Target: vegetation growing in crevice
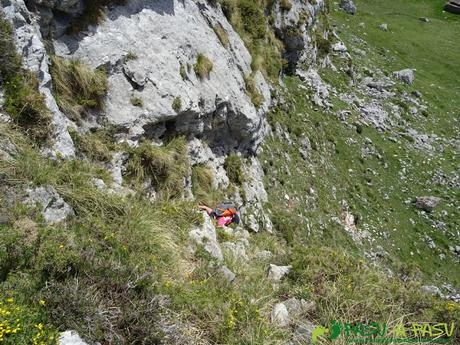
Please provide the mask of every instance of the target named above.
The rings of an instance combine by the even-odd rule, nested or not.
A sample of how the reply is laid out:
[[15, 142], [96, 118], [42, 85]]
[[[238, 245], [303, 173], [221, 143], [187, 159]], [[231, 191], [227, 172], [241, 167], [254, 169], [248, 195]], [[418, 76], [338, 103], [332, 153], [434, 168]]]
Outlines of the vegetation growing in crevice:
[[213, 64], [211, 60], [205, 55], [203, 53], [199, 53], [197, 57], [197, 61], [194, 65], [193, 67], [196, 74], [200, 79], [209, 78], [210, 73], [213, 69]]
[[220, 23], [213, 25], [212, 27], [219, 40], [223, 46], [227, 49], [229, 48], [230, 44], [228, 34], [225, 30]]
[[240, 187], [245, 181], [245, 177], [243, 169], [243, 161], [241, 157], [235, 153], [231, 153], [226, 159], [224, 163], [224, 167], [230, 182], [235, 184]]
[[115, 144], [107, 131], [103, 130], [99, 130], [94, 132], [90, 132], [85, 134], [81, 134], [73, 130], [69, 131], [75, 146], [76, 151], [86, 157], [92, 161], [110, 162], [112, 158], [112, 153], [114, 150], [116, 145]]
[[133, 147], [127, 148], [129, 155], [126, 171], [126, 175], [133, 182], [139, 185], [147, 180], [151, 178], [152, 184], [156, 191], [161, 193], [165, 199], [169, 199], [183, 195], [184, 189], [184, 182], [189, 172], [189, 167], [187, 153], [187, 144], [185, 138], [181, 137], [176, 137], [164, 146], [156, 146], [147, 140], [143, 142], [137, 147]]
[[51, 115], [45, 103], [45, 99], [39, 90], [39, 81], [34, 73], [23, 68], [21, 56], [17, 54], [13, 38], [13, 30], [9, 22], [0, 14], [0, 81], [4, 90], [4, 95], [5, 99], [3, 107], [15, 123], [21, 127], [25, 132], [39, 144], [44, 144], [47, 140], [51, 131]]
[[180, 112], [182, 108], [182, 101], [180, 97], [178, 96], [176, 97], [175, 97], [172, 103], [172, 107], [175, 112]]
[[101, 109], [103, 106], [103, 101], [108, 88], [107, 77], [106, 72], [101, 69], [94, 70], [79, 61], [73, 60], [68, 60], [55, 56], [51, 57], [52, 62], [50, 72], [52, 77], [55, 96], [57, 102], [62, 111], [71, 119], [78, 122], [86, 112], [92, 109]]
[[143, 100], [140, 98], [138, 97], [134, 97], [134, 96], [130, 98], [130, 101], [133, 106], [139, 107], [143, 107]]
[[264, 100], [263, 96], [262, 95], [258, 89], [253, 75], [246, 75], [244, 78], [245, 83], [246, 87], [246, 92], [249, 97], [250, 97], [252, 102], [256, 108], [258, 108], [263, 104]]
[[282, 57], [282, 53], [284, 49], [282, 42], [276, 38], [274, 32], [269, 27], [269, 20], [270, 16], [266, 16], [264, 12], [270, 13], [274, 4], [272, 0], [259, 0], [255, 1], [249, 0], [216, 0], [222, 7], [224, 13], [235, 30], [240, 36], [249, 50], [252, 56], [252, 67], [253, 71], [260, 70], [269, 79], [276, 83], [280, 72], [285, 62]]
[[215, 184], [214, 179], [214, 175], [211, 169], [205, 165], [200, 164], [192, 167], [191, 182], [192, 180], [192, 192], [194, 196], [197, 203], [201, 205], [215, 205], [220, 202], [223, 196], [221, 191], [214, 187]]
[[84, 0], [84, 9], [82, 13], [78, 16], [72, 19], [67, 29], [68, 34], [77, 34], [87, 29], [91, 25], [97, 25], [105, 19], [106, 8], [109, 6], [118, 5], [125, 5], [127, 0]]

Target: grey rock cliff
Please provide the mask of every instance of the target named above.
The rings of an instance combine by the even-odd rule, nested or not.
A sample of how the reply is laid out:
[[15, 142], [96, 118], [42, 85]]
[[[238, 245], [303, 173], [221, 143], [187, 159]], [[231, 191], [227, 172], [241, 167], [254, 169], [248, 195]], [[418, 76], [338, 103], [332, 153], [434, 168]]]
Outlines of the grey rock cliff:
[[52, 94], [51, 87], [52, 89], [51, 77], [49, 73], [49, 60], [37, 20], [36, 16], [28, 10], [23, 0], [2, 0], [1, 3], [5, 17], [11, 22], [14, 29], [15, 41], [18, 52], [22, 55], [24, 66], [30, 70], [37, 73], [39, 81], [39, 90], [45, 97], [45, 102], [52, 115], [53, 131], [52, 136], [53, 145], [48, 149], [46, 153], [52, 156], [59, 155], [64, 158], [70, 158], [74, 157], [75, 153], [73, 142], [67, 130], [72, 124], [59, 109]]
[[[210, 6], [206, 1], [192, 0], [177, 1], [161, 0], [153, 2], [144, 0], [131, 0], [124, 6], [116, 6], [110, 9], [104, 22], [77, 37], [63, 36], [54, 41], [56, 53], [67, 58], [80, 59], [94, 68], [105, 66], [109, 73], [109, 87], [105, 115], [108, 122], [127, 132], [127, 137], [134, 140], [142, 136], [159, 139], [169, 135], [183, 134], [192, 137], [206, 138], [211, 146], [252, 150], [261, 142], [265, 129], [264, 119], [271, 101], [269, 87], [260, 72], [255, 73], [256, 84], [264, 99], [262, 106], [257, 110], [246, 93], [244, 77], [251, 73], [251, 57], [240, 37], [236, 34], [219, 7]], [[204, 54], [214, 65], [208, 77], [200, 78], [193, 70], [199, 54]], [[220, 25], [228, 36], [229, 48], [223, 46], [213, 28]], [[134, 97], [142, 99], [143, 107], [132, 105], [130, 100]], [[172, 106], [176, 98], [181, 100], [179, 109]]]

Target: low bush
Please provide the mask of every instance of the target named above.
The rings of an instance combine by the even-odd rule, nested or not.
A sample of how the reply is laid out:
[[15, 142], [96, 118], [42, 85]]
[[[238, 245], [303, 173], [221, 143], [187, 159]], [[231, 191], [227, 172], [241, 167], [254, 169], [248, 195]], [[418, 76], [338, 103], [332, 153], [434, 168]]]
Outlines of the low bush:
[[180, 97], [175, 97], [172, 103], [172, 107], [175, 112], [180, 112], [180, 111], [182, 107], [182, 101]]

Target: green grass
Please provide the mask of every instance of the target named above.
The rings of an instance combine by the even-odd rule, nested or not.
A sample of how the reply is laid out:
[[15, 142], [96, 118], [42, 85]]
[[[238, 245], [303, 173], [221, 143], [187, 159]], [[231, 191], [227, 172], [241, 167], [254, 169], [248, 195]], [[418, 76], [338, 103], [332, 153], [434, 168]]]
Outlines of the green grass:
[[72, 120], [79, 121], [85, 113], [91, 110], [100, 110], [103, 106], [103, 101], [108, 88], [106, 71], [102, 70], [94, 70], [79, 61], [67, 60], [54, 56], [51, 59], [52, 62], [50, 72], [52, 77], [55, 97], [58, 104], [62, 111]]
[[213, 69], [213, 64], [211, 60], [205, 55], [201, 53], [199, 53], [197, 57], [197, 61], [194, 65], [193, 68], [196, 74], [200, 79], [209, 78], [210, 73]]
[[264, 101], [264, 99], [258, 89], [255, 81], [253, 76], [251, 75], [246, 75], [244, 79], [246, 86], [246, 92], [251, 99], [252, 102], [256, 108], [260, 107]]
[[230, 47], [230, 43], [229, 41], [228, 34], [222, 26], [223, 25], [217, 24], [212, 27], [222, 45], [227, 49]]

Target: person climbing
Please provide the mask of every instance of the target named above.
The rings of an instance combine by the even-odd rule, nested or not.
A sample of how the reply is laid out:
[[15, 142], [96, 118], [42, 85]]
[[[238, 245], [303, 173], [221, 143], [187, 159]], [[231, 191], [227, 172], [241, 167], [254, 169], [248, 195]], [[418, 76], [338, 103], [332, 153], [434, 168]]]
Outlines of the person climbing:
[[240, 223], [240, 218], [238, 212], [238, 210], [233, 202], [229, 201], [224, 201], [218, 205], [213, 209], [209, 207], [204, 205], [199, 205], [199, 209], [207, 212], [208, 215], [216, 220], [218, 228], [219, 227], [227, 226], [233, 223], [238, 224]]

